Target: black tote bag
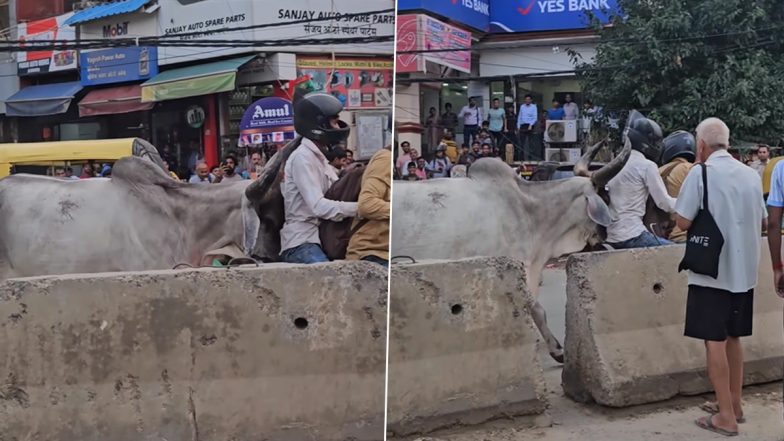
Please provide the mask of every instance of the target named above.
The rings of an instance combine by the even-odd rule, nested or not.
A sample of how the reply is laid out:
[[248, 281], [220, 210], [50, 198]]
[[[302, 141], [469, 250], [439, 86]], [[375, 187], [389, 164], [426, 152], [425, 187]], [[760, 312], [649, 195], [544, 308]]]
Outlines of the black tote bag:
[[707, 168], [704, 163], [700, 163], [702, 170], [703, 190], [703, 202], [687, 233], [687, 238], [685, 254], [678, 267], [678, 271], [689, 270], [697, 274], [705, 275], [716, 279], [718, 275], [719, 258], [724, 244], [724, 238], [709, 209], [708, 199]]

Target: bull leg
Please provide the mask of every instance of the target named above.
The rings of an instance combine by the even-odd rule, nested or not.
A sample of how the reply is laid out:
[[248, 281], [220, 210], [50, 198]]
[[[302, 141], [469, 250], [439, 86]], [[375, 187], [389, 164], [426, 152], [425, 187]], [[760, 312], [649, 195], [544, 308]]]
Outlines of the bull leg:
[[534, 321], [540, 333], [546, 342], [550, 356], [558, 363], [564, 363], [564, 358], [563, 347], [548, 327], [547, 322], [546, 311], [541, 305], [538, 300], [541, 277], [541, 269], [530, 271], [528, 286], [532, 293], [534, 301], [531, 311]]

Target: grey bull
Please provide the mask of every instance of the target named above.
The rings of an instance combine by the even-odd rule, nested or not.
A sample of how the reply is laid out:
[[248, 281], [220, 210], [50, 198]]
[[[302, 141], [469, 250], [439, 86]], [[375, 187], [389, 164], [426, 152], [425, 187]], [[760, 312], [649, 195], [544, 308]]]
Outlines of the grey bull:
[[[523, 261], [527, 271], [527, 284], [537, 300], [541, 273], [549, 259], [582, 250], [588, 245], [597, 245], [603, 241], [604, 229], [611, 221], [610, 210], [600, 195], [608, 181], [618, 173], [629, 158], [631, 146], [627, 143], [616, 158], [599, 170], [589, 173], [587, 166], [600, 147], [600, 143], [591, 148], [575, 166], [576, 177], [560, 181], [528, 182], [516, 175], [510, 166], [496, 159], [481, 159], [472, 165], [468, 177], [436, 179], [423, 182], [396, 182], [394, 187], [391, 255], [423, 259], [450, 259], [480, 256], [509, 256]], [[546, 313], [536, 299], [532, 312], [535, 322], [546, 342], [551, 355], [559, 362], [563, 362], [563, 349], [547, 326]]]
[[174, 181], [152, 162], [135, 157], [122, 158], [114, 165], [112, 179], [100, 178], [76, 181], [66, 181], [48, 177], [28, 175], [13, 175], [0, 180], [0, 279], [39, 275], [165, 269], [184, 263], [194, 266], [209, 264], [211, 255], [250, 256], [275, 260], [280, 250], [279, 232], [284, 220], [283, 205], [280, 187], [282, 165], [299, 143], [298, 138], [273, 157], [258, 180], [214, 185], [194, 185]]

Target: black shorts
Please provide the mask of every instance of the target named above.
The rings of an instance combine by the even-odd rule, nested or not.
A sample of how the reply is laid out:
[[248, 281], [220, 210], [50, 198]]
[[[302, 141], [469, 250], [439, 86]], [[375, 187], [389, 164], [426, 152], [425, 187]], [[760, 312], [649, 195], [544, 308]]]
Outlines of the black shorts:
[[734, 293], [724, 290], [693, 285], [689, 285], [684, 335], [702, 340], [717, 341], [724, 341], [729, 337], [744, 337], [752, 335], [753, 302], [754, 289], [750, 290], [746, 293]]

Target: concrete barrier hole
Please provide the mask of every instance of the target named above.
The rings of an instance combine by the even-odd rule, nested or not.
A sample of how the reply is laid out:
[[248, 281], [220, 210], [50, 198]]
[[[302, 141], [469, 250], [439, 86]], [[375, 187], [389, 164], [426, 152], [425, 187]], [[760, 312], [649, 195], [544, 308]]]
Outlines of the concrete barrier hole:
[[455, 304], [451, 306], [451, 311], [453, 315], [460, 315], [463, 309], [462, 305], [458, 304]]
[[655, 283], [653, 286], [653, 290], [655, 294], [660, 294], [663, 289], [663, 285], [660, 283]]
[[302, 317], [299, 317], [294, 320], [294, 324], [297, 329], [301, 329], [302, 330], [307, 328], [309, 323], [308, 324], [308, 320]]

